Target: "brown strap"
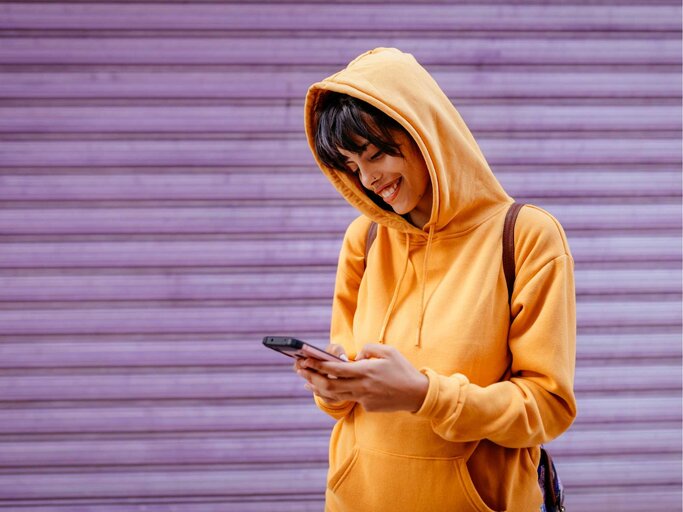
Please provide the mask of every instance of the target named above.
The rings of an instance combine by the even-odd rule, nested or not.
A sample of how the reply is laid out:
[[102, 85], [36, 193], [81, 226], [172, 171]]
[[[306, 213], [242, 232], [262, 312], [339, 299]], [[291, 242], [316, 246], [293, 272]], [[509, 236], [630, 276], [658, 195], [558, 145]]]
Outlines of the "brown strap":
[[510, 207], [506, 215], [503, 233], [503, 266], [508, 292], [508, 301], [510, 305], [515, 279], [515, 258], [514, 231], [516, 219], [520, 210], [525, 205], [522, 203], [513, 203]]
[[378, 226], [376, 222], [372, 222], [368, 230], [366, 238], [364, 266], [367, 266], [368, 255], [371, 247], [376, 237], [377, 233], [377, 228]]

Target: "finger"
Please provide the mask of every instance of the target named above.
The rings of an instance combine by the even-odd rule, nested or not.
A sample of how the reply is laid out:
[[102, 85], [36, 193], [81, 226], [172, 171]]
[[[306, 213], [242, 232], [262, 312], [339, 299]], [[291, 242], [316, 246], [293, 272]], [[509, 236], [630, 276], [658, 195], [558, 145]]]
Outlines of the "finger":
[[329, 344], [326, 348], [325, 350], [330, 353], [335, 355], [338, 356], [345, 354], [345, 350], [343, 346], [338, 344]]
[[324, 380], [326, 381], [310, 382], [306, 383], [304, 387], [318, 396], [322, 397], [329, 401], [353, 400], [355, 395], [352, 387], [348, 387], [348, 382], [342, 381], [336, 381]]
[[301, 376], [312, 374], [321, 374], [325, 376], [330, 379], [336, 379], [336, 376], [328, 373], [321, 370], [317, 369], [318, 364], [316, 363], [320, 361], [316, 359], [311, 359], [308, 364], [303, 361], [296, 367], [297, 373], [302, 372], [310, 372], [308, 373], [300, 373]]
[[327, 375], [314, 370], [300, 370], [302, 376], [306, 381], [317, 389], [332, 389], [332, 383], [337, 382], [336, 376], [332, 379]]
[[374, 343], [372, 344], [366, 344], [357, 355], [356, 360], [364, 359], [377, 358], [387, 358], [391, 353], [394, 349], [385, 345], [381, 344]]
[[347, 355], [343, 346], [338, 344], [330, 344], [326, 347], [326, 351], [336, 356], [345, 361], [349, 360]]
[[310, 383], [313, 381], [314, 376], [320, 375], [313, 371], [309, 370], [302, 369], [298, 369], [296, 373], [302, 378], [305, 380]]
[[308, 368], [314, 369], [318, 372], [324, 374], [333, 375], [338, 378], [357, 378], [364, 375], [364, 370], [363, 365], [359, 366], [357, 362], [331, 362], [316, 360], [310, 360], [306, 362]]
[[318, 393], [317, 393], [313, 390], [309, 390], [315, 393], [313, 394], [329, 404], [342, 402], [348, 400], [352, 400], [351, 398], [345, 395], [335, 396], [330, 396]]
[[331, 403], [351, 399], [351, 395], [329, 384], [335, 382], [328, 379], [336, 379], [336, 377], [330, 376], [326, 376], [313, 370], [302, 369], [298, 369], [296, 373], [305, 380], [304, 388], [326, 401]]
[[297, 363], [299, 368], [301, 369], [310, 368], [314, 368], [315, 363], [320, 360], [313, 358], [309, 357], [305, 357], [300, 359]]
[[304, 388], [308, 391], [312, 393], [316, 396], [321, 398], [327, 402], [333, 402], [340, 401], [340, 399], [330, 396], [324, 394], [309, 383], [304, 384]]

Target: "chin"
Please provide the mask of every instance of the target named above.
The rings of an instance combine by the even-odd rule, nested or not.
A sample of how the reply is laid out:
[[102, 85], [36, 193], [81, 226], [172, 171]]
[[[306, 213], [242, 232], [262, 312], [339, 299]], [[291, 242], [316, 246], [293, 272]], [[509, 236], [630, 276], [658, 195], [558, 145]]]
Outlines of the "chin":
[[409, 213], [413, 209], [411, 208], [406, 208], [405, 206], [397, 205], [395, 206], [391, 206], [392, 210], [396, 213], [400, 215], [404, 215]]

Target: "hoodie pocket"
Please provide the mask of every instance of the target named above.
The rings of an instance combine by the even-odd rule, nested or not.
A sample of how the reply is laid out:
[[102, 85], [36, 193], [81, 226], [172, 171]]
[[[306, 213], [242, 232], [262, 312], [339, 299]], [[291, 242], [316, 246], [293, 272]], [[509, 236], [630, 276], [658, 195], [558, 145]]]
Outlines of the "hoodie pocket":
[[470, 474], [464, 459], [461, 458], [456, 460], [456, 463], [458, 468], [458, 472], [462, 485], [469, 497], [471, 504], [478, 510], [482, 512], [495, 512], [489, 507], [488, 507], [481, 497], [476, 488]]
[[392, 454], [365, 448], [356, 447], [352, 452], [329, 477], [327, 497], [329, 510], [389, 512], [445, 511], [472, 512], [493, 512], [483, 501], [477, 492], [462, 458], [425, 458]]
[[328, 483], [328, 488], [334, 493], [340, 485], [344, 482], [346, 476], [352, 469], [358, 458], [359, 452], [359, 448], [354, 448], [354, 449], [349, 457], [343, 461], [339, 468], [330, 477]]

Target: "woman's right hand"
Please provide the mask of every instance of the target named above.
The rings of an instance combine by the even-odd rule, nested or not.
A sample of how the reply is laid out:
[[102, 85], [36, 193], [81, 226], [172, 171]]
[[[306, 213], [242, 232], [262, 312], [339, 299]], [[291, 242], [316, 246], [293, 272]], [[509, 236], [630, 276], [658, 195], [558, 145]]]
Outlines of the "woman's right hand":
[[[310, 358], [304, 358], [302, 359], [296, 358], [293, 368], [298, 375], [307, 381], [306, 389], [310, 391], [311, 380], [314, 378], [319, 377], [335, 379], [336, 377], [333, 376], [323, 375], [316, 371], [310, 369], [308, 362]], [[347, 361], [349, 361], [343, 346], [338, 344], [329, 344], [324, 350], [328, 352]], [[338, 402], [339, 400], [333, 397], [328, 397], [320, 395], [315, 395], [318, 396], [328, 403]]]

